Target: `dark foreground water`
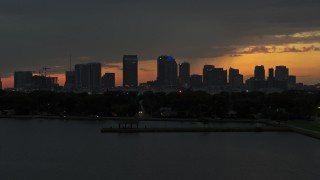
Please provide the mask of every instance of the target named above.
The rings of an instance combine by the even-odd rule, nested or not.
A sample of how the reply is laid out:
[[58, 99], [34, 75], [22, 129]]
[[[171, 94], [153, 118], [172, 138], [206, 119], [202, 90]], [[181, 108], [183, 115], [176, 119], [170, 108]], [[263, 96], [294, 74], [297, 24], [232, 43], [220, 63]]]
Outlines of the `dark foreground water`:
[[131, 180], [137, 179], [142, 180], [155, 180], [159, 179], [170, 180], [218, 180], [247, 180], [251, 179], [264, 180], [318, 180], [320, 176], [320, 141], [309, 137], [293, 133], [177, 133], [123, 134], [100, 134], [100, 128], [110, 125], [105, 122], [98, 122], [46, 120], [12, 120], [0, 119], [0, 180], [48, 180], [52, 179], [63, 180], [92, 180], [97, 179], [116, 180], [120, 179]]

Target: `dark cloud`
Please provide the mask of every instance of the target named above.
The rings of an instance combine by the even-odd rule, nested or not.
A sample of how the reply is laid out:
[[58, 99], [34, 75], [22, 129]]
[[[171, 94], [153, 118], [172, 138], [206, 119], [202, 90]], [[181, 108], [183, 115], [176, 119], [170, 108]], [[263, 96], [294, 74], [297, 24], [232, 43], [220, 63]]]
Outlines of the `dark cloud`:
[[315, 51], [319, 51], [319, 47], [316, 47], [312, 45], [312, 46], [303, 47], [301, 48], [297, 48], [294, 46], [290, 47], [288, 46], [283, 48], [283, 52], [306, 52]]
[[120, 65], [104, 64], [102, 65], [103, 67], [108, 69], [108, 68], [112, 69], [123, 70], [122, 66]]
[[240, 52], [240, 54], [247, 54], [262, 53], [270, 53], [270, 49], [272, 49], [265, 46], [255, 46], [253, 47], [252, 47], [247, 50]]
[[91, 61], [100, 61], [104, 63], [114, 63], [121, 62], [122, 54], [138, 54], [140, 60], [155, 59], [160, 54], [170, 54], [182, 59], [195, 59], [203, 57], [215, 57], [235, 53], [235, 47], [256, 46], [264, 46], [270, 44], [284, 44], [290, 42], [301, 42], [305, 40], [309, 42], [320, 42], [318, 37], [310, 37], [298, 40], [294, 37], [276, 38], [270, 38], [276, 35], [288, 35], [300, 32], [320, 30], [320, 15], [319, 11], [320, 5], [319, 1], [307, 0], [271, 0], [267, 1], [257, 0], [227, 0], [223, 1], [207, 0], [198, 1], [194, 0], [186, 0], [182, 1], [174, 0], [139, 0], [135, 1], [129, 0], [79, 0], [75, 1], [67, 0], [57, 0], [53, 1], [33, 0], [24, 1], [18, 0], [2, 0], [0, 7], [0, 71], [4, 74], [17, 70], [38, 69], [46, 65], [50, 67], [57, 65], [68, 68], [68, 57], [70, 53], [74, 56], [73, 63], [80, 63]]

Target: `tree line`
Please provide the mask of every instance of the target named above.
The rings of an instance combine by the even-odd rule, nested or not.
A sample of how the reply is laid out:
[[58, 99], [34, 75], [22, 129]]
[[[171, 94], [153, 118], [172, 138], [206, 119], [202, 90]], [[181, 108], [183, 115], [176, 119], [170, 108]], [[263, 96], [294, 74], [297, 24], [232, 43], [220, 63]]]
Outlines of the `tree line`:
[[13, 110], [16, 115], [32, 115], [87, 116], [94, 115], [108, 117], [118, 116], [121, 117], [130, 117], [137, 116], [143, 110], [145, 115], [155, 117], [162, 117], [164, 111], [169, 111], [174, 112], [169, 116], [184, 118], [216, 117], [225, 118], [253, 118], [257, 117], [281, 120], [294, 119], [309, 119], [313, 116], [319, 116], [320, 96], [320, 92], [294, 91], [287, 91], [267, 94], [262, 92], [246, 92], [232, 93], [224, 92], [212, 95], [202, 91], [191, 91], [187, 90], [182, 92], [180, 91], [168, 93], [160, 92], [146, 92], [142, 94], [135, 92], [127, 92], [119, 91], [100, 94], [89, 95], [88, 93], [77, 93], [38, 91], [34, 91], [29, 93], [6, 91], [0, 91], [0, 111], [4, 112], [8, 110]]

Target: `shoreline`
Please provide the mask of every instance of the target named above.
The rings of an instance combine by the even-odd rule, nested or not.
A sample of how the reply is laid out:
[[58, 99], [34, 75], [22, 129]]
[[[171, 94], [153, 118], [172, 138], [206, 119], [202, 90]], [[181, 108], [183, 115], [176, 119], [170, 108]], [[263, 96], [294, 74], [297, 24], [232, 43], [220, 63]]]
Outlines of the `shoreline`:
[[24, 116], [13, 115], [9, 115], [11, 116], [0, 116], [0, 119], [46, 119], [67, 120], [97, 120], [106, 121], [110, 120], [115, 121], [161, 121], [182, 122], [222, 122], [220, 123], [229, 122], [252, 123], [260, 123], [258, 122], [264, 123], [265, 120], [257, 119], [240, 119], [232, 118], [228, 119], [206, 118], [163, 118], [143, 117], [105, 117], [85, 116], [68, 116], [64, 117], [58, 116], [31, 116], [33, 115], [28, 116], [22, 115]]
[[273, 132], [289, 132], [289, 131], [304, 135], [313, 138], [320, 139], [320, 132], [307, 129], [302, 127], [291, 125], [287, 123], [283, 123], [279, 124], [273, 120], [263, 119], [233, 119], [199, 118], [192, 118], [188, 119], [184, 118], [163, 118], [141, 117], [108, 117], [74, 116], [69, 116], [65, 117], [57, 116], [23, 116], [11, 115], [7, 116], [0, 115], [0, 119], [33, 120], [41, 119], [50, 120], [61, 120], [68, 121], [66, 120], [77, 121], [116, 121], [123, 122], [130, 121], [137, 121], [172, 122], [198, 122], [206, 124], [207, 123], [262, 123], [271, 127], [260, 127], [256, 126], [250, 127], [227, 127], [205, 128], [146, 128], [132, 129], [102, 128], [101, 131], [103, 133], [136, 133], [167, 132]]

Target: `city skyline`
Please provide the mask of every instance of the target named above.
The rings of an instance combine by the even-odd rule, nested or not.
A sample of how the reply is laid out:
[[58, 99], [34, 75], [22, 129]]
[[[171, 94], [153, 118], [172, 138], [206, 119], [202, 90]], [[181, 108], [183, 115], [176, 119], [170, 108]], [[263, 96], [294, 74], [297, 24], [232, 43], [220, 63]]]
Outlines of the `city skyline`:
[[180, 88], [189, 89], [196, 89], [220, 91], [231, 91], [258, 90], [269, 91], [295, 89], [305, 89], [304, 84], [297, 81], [297, 77], [289, 72], [289, 68], [283, 65], [268, 68], [268, 72], [266, 77], [266, 71], [264, 65], [256, 65], [254, 69], [254, 75], [244, 81], [243, 74], [240, 73], [240, 69], [236, 69], [232, 67], [226, 69], [212, 65], [204, 65], [202, 69], [202, 74], [190, 74], [190, 63], [186, 62], [178, 64], [173, 56], [167, 55], [162, 55], [157, 58], [157, 78], [138, 84], [138, 78], [137, 74], [138, 66], [138, 55], [123, 55], [123, 82], [122, 86], [115, 86], [116, 73], [105, 72], [103, 76], [101, 62], [81, 64], [75, 64], [73, 71], [70, 62], [70, 69], [65, 72], [65, 84], [59, 87], [58, 82], [58, 77], [50, 77], [47, 73], [48, 67], [43, 68], [44, 72], [40, 72], [34, 75], [32, 71], [14, 71], [14, 89], [19, 91], [42, 90], [63, 91], [84, 92], [97, 93], [107, 91], [115, 88], [134, 89], [139, 90], [136, 88], [159, 90], [172, 90]]
[[[282, 64], [271, 60], [270, 59], [271, 63], [266, 63], [266, 65], [262, 63], [252, 64], [255, 62], [247, 62], [246, 64], [247, 66], [242, 67], [236, 62], [232, 62], [228, 65], [229, 61], [216, 61], [215, 64], [210, 60], [206, 60], [198, 62], [190, 62], [186, 60], [181, 59], [177, 59], [177, 65], [187, 61], [190, 65], [190, 74], [202, 74], [202, 69], [204, 65], [213, 65], [225, 69], [234, 68], [239, 69], [244, 76], [244, 80], [246, 80], [253, 76], [254, 76], [254, 67], [259, 64], [263, 64], [267, 68], [264, 75], [267, 75], [268, 68], [272, 68], [278, 66], [284, 65], [290, 68], [292, 73], [297, 76], [297, 82], [301, 82], [305, 84], [310, 85], [316, 84], [320, 82], [320, 78], [317, 77], [313, 78], [308, 75], [299, 74], [301, 71], [306, 73], [314, 71], [305, 67], [305, 64], [297, 65], [290, 66], [286, 64]], [[138, 84], [157, 79], [157, 64], [156, 59], [150, 60], [139, 60], [138, 71]], [[123, 63], [121, 57], [121, 62], [117, 63], [112, 63], [108, 64], [101, 62], [102, 70], [101, 68], [102, 74], [107, 73], [116, 73], [116, 86], [123, 86]], [[58, 82], [62, 87], [65, 83], [65, 71], [68, 71], [70, 67], [69, 61], [66, 57], [66, 64], [62, 71], [56, 74], [57, 70], [62, 67], [53, 67], [52, 69], [53, 71], [48, 70], [48, 75], [55, 76], [59, 78]], [[3, 88], [14, 88], [13, 75], [12, 71], [12, 76], [8, 77], [2, 77]], [[42, 65], [38, 65], [39, 68], [28, 69], [22, 69], [22, 71], [31, 71], [35, 74], [39, 73], [38, 69], [42, 70]], [[84, 63], [93, 63], [98, 61], [89, 61]], [[206, 64], [199, 64], [203, 62]], [[317, 70], [319, 68], [313, 67]], [[301, 69], [298, 68], [301, 67]]]
[[[89, 3], [82, 1], [73, 2], [68, 0], [39, 2], [35, 0], [28, 2], [10, 0], [3, 3], [0, 9], [1, 21], [0, 35], [1, 34], [0, 74], [3, 79], [4, 87], [12, 87], [13, 72], [27, 70], [37, 71], [43, 67], [48, 66], [57, 74], [62, 76], [67, 68], [69, 54], [73, 54], [73, 62], [80, 63], [99, 61], [109, 71], [108, 67], [112, 66], [119, 72], [115, 67], [121, 65], [121, 54], [139, 54], [140, 70], [139, 74], [140, 83], [156, 77], [151, 71], [156, 70], [153, 61], [159, 54], [169, 54], [174, 55], [178, 64], [188, 60], [193, 67], [190, 72], [199, 74], [201, 65], [212, 64], [227, 69], [231, 66], [241, 70], [245, 78], [253, 74], [251, 70], [256, 64], [263, 64], [268, 67], [285, 64], [297, 75], [298, 81], [308, 84], [318, 83], [320, 76], [320, 71], [316, 68], [320, 66], [320, 41], [319, 2], [312, 0], [277, 0], [261, 1], [247, 0], [241, 1], [231, 0], [220, 2], [205, 0], [200, 3], [192, 0], [182, 1], [162, 1], [156, 0], [151, 2], [144, 0], [137, 2], [126, 0], [120, 2], [114, 1], [93, 1]], [[121, 76], [117, 76], [117, 85], [121, 84]]]

